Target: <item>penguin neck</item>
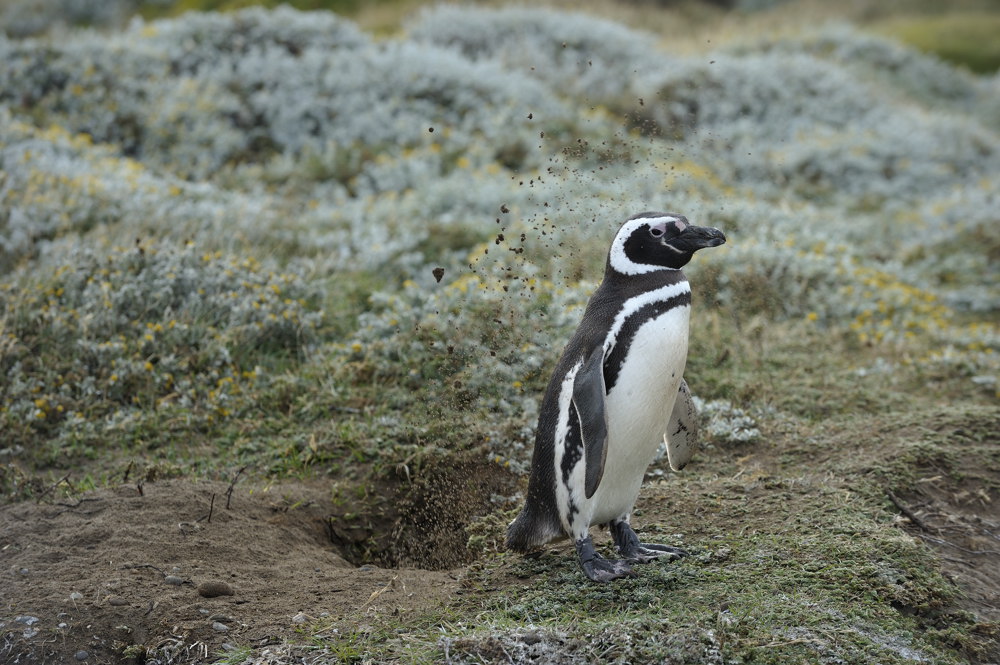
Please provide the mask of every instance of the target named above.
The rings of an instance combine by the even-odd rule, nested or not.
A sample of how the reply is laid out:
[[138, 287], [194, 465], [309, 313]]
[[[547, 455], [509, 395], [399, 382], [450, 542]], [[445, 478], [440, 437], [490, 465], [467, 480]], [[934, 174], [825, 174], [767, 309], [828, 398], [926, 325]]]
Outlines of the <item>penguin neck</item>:
[[615, 291], [623, 290], [628, 291], [643, 291], [677, 283], [688, 282], [684, 272], [679, 268], [671, 268], [667, 267], [636, 275], [625, 274], [615, 269], [609, 260], [606, 265], [603, 282], [610, 288]]
[[604, 279], [592, 297], [593, 304], [598, 308], [609, 307], [615, 309], [615, 303], [619, 303], [646, 293], [674, 285], [678, 286], [679, 291], [691, 292], [688, 281], [682, 270], [678, 269], [655, 271], [638, 275], [627, 275], [614, 270], [607, 270]]

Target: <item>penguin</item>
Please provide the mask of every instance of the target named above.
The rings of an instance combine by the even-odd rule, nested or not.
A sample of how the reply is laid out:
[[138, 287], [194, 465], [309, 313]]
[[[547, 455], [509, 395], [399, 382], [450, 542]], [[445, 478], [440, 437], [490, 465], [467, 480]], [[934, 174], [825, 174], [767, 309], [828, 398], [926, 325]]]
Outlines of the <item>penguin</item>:
[[[725, 244], [725, 235], [719, 229], [692, 225], [682, 214], [644, 212], [628, 218], [616, 233], [608, 253], [603, 280], [589, 301], [581, 321], [554, 370], [540, 408], [528, 490], [524, 506], [507, 530], [507, 547], [525, 553], [559, 537], [572, 538], [583, 571], [592, 581], [603, 582], [635, 574], [631, 564], [649, 562], [663, 556], [675, 559], [687, 554], [680, 548], [641, 542], [628, 522], [646, 470], [665, 441], [669, 465], [679, 471], [689, 460], [695, 448], [696, 410], [683, 375], [687, 357], [691, 288], [682, 270], [697, 250]], [[594, 525], [608, 525], [620, 560], [606, 558], [597, 552], [588, 531]]]

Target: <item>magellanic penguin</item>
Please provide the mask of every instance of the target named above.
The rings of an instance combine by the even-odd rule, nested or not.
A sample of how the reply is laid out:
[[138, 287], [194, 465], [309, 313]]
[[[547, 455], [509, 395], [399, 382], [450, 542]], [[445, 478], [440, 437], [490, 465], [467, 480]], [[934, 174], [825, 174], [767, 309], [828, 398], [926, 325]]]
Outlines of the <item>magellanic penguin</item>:
[[[580, 324], [558, 362], [541, 404], [526, 505], [508, 528], [507, 547], [525, 553], [563, 535], [573, 538], [582, 568], [591, 580], [606, 581], [633, 574], [631, 563], [645, 563], [664, 555], [675, 558], [686, 553], [678, 548], [640, 542], [628, 521], [645, 473], [664, 440], [672, 469], [680, 470], [692, 456], [696, 426], [695, 411], [683, 374], [686, 365], [691, 291], [682, 269], [699, 249], [722, 245], [726, 239], [719, 229], [691, 225], [683, 215], [647, 211], [629, 218], [619, 229], [609, 250], [603, 281], [590, 300]], [[621, 561], [598, 555], [588, 531], [592, 525], [608, 525]]]

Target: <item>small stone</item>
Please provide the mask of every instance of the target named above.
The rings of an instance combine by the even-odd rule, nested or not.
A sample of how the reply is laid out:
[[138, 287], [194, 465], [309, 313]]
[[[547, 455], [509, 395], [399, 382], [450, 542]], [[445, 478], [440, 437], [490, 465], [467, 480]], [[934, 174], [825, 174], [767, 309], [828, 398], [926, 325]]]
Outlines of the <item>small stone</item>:
[[291, 620], [293, 624], [305, 624], [309, 619], [308, 615], [304, 613], [300, 612], [293, 616]]
[[74, 592], [69, 593], [69, 598], [74, 601], [78, 601], [83, 599], [83, 594], [79, 592]]
[[89, 658], [89, 653], [85, 650], [81, 650], [76, 652], [74, 657], [78, 661], [83, 661]]
[[111, 596], [108, 600], [108, 604], [112, 606], [119, 607], [128, 605], [127, 600], [118, 596]]
[[17, 623], [25, 625], [30, 626], [39, 621], [39, 618], [34, 616], [28, 615], [21, 615], [14, 618], [14, 623]]
[[181, 577], [174, 575], [166, 575], [163, 580], [168, 584], [177, 586], [182, 585], [184, 581]]
[[200, 584], [197, 589], [199, 594], [203, 597], [210, 598], [221, 596], [227, 596], [234, 595], [234, 591], [227, 583], [220, 581], [205, 581]]
[[224, 633], [229, 631], [229, 627], [222, 623], [217, 621], [212, 623], [212, 628], [217, 632]]

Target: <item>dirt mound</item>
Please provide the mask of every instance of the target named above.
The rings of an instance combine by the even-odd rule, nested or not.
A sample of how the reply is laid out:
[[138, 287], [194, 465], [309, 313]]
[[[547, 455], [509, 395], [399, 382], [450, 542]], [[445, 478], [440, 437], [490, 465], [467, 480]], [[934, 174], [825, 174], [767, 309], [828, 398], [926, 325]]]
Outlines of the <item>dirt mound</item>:
[[[899, 511], [910, 532], [921, 539], [938, 552], [942, 569], [965, 593], [959, 604], [986, 621], [1000, 622], [1000, 500], [1000, 438], [995, 419], [974, 411], [969, 415], [944, 414], [929, 418], [918, 427], [904, 427], [896, 435], [918, 443], [932, 441], [939, 445], [916, 455], [912, 479], [903, 487], [887, 491], [888, 498]], [[1000, 658], [1000, 644], [995, 649], [995, 655]]]
[[396, 612], [429, 602], [440, 603], [458, 584], [450, 573], [421, 570], [387, 570], [369, 565], [356, 567], [341, 557], [329, 538], [329, 517], [332, 511], [329, 487], [238, 485], [230, 500], [227, 483], [171, 480], [145, 484], [141, 493], [134, 485], [96, 491], [77, 498], [45, 504], [25, 502], [0, 509], [0, 634], [0, 661], [115, 663], [127, 660], [122, 654], [134, 654], [134, 662], [143, 662], [145, 647], [158, 647], [162, 653], [185, 650], [184, 662], [217, 652], [224, 644], [259, 645], [280, 641], [303, 623], [327, 616], [339, 617], [379, 608]]

